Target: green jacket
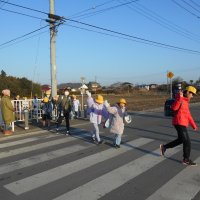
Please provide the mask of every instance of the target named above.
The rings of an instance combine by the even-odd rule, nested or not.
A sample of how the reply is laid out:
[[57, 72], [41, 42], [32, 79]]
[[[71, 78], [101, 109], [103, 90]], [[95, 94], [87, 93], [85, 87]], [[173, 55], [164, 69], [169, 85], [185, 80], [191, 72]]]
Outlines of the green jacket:
[[1, 106], [2, 118], [5, 124], [8, 124], [14, 121], [15, 121], [14, 114], [14, 108], [11, 102], [10, 97], [6, 96], [3, 96], [1, 100]]

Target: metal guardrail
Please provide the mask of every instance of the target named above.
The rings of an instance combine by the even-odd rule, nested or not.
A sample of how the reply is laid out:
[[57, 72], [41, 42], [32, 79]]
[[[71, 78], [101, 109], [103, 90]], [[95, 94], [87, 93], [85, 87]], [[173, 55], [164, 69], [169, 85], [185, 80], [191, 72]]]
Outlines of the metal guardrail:
[[[42, 120], [42, 111], [41, 107], [42, 99], [27, 99], [25, 100], [11, 100], [12, 104], [13, 104], [15, 117], [15, 121], [10, 124], [12, 126], [12, 130], [14, 133], [14, 123], [18, 121], [25, 121], [25, 113], [28, 109], [28, 120], [30, 120], [30, 121], [34, 119], [38, 122], [41, 118]], [[78, 116], [78, 117], [87, 118], [87, 105], [84, 105], [84, 110], [79, 109]], [[55, 107], [52, 112], [52, 120], [57, 120], [57, 110]], [[0, 125], [3, 126], [4, 126], [4, 121], [3, 123], [1, 112], [1, 108], [0, 110]], [[73, 114], [71, 118], [72, 120], [73, 118]]]

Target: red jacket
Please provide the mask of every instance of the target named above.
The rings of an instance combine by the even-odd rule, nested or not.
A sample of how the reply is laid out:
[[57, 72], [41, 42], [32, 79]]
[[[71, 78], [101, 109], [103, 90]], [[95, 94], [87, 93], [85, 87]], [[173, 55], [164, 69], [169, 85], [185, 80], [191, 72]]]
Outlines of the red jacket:
[[180, 95], [179, 94], [176, 98], [176, 100], [172, 105], [172, 110], [176, 111], [177, 110], [179, 109], [178, 113], [173, 117], [172, 122], [173, 125], [180, 125], [188, 127], [190, 123], [193, 129], [196, 129], [197, 127], [191, 115], [189, 108], [189, 99], [186, 97], [180, 97]]

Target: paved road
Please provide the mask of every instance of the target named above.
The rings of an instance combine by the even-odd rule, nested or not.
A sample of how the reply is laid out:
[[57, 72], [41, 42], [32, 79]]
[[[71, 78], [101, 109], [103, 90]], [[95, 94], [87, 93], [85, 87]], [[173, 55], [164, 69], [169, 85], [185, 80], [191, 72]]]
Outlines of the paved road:
[[[114, 149], [112, 146], [112, 136], [107, 129], [101, 129], [102, 138], [106, 141], [104, 145], [96, 145], [90, 141], [90, 126], [88, 121], [82, 120], [72, 121], [72, 136], [65, 136], [62, 131], [57, 135], [54, 129], [50, 131], [40, 129], [36, 129], [32, 132], [5, 137], [0, 137], [0, 200], [6, 200], [93, 200], [97, 199], [106, 200], [122, 200], [120, 199], [132, 200], [200, 200], [200, 135], [199, 132], [195, 133], [192, 129], [189, 129], [192, 142], [192, 151], [191, 156], [199, 165], [196, 167], [186, 167], [181, 164], [182, 154], [182, 146], [168, 150], [165, 157], [160, 156], [159, 144], [172, 140], [176, 137], [176, 133], [171, 124], [171, 119], [163, 116], [163, 112], [156, 112], [147, 112], [133, 113], [133, 124], [126, 126], [122, 144], [120, 149]], [[192, 113], [199, 126], [199, 118], [200, 108], [193, 106]]]

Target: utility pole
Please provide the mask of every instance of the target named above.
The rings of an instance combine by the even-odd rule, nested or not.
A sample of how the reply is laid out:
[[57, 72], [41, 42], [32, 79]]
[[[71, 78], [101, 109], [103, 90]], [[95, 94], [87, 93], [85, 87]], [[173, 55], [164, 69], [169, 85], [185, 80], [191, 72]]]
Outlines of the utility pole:
[[54, 7], [54, 0], [50, 0], [50, 12], [49, 16], [50, 20], [49, 19], [50, 27], [50, 55], [51, 73], [51, 93], [52, 97], [56, 96], [57, 94], [57, 86], [56, 69], [56, 33], [57, 33], [55, 24], [56, 20], [54, 17], [53, 18], [55, 12]]

